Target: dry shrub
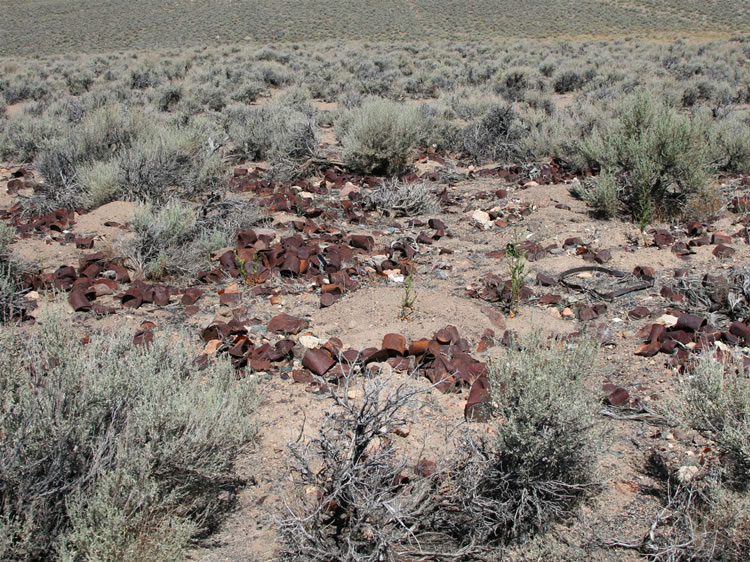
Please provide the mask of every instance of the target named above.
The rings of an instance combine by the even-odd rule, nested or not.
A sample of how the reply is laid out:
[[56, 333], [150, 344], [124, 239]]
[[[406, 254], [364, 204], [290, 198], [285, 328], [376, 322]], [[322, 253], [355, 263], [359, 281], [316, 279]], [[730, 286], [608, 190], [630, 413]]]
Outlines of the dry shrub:
[[[414, 480], [405, 456], [394, 447], [392, 431], [408, 422], [410, 407], [425, 390], [408, 380], [400, 384], [380, 374], [369, 380], [361, 379], [361, 385], [355, 384], [355, 374], [350, 373], [338, 388], [331, 388], [330, 395], [337, 407], [326, 418], [316, 438], [301, 438], [290, 445], [292, 470], [297, 490], [283, 518], [279, 521], [284, 559], [332, 561], [372, 561], [400, 559], [408, 555], [418, 556], [436, 542], [443, 549], [439, 534], [429, 527], [430, 515], [435, 512], [437, 474]], [[350, 390], [356, 387], [359, 398], [350, 398]]]
[[475, 163], [496, 162], [504, 163], [526, 159], [529, 155], [525, 148], [525, 140], [528, 135], [528, 130], [522, 122], [518, 114], [511, 105], [501, 105], [497, 104], [490, 107], [485, 115], [467, 126], [460, 134], [460, 150]]
[[548, 348], [532, 337], [525, 341], [521, 351], [512, 351], [490, 369], [497, 409], [492, 438], [464, 429], [456, 441], [456, 452], [447, 455], [436, 473], [424, 478], [408, 477], [409, 461], [394, 447], [391, 431], [407, 420], [408, 406], [430, 387], [415, 388], [407, 381], [399, 384], [380, 376], [362, 382], [361, 398], [350, 399], [353, 372], [340, 381], [339, 389], [330, 388], [336, 409], [327, 417], [317, 438], [297, 440], [291, 447], [297, 493], [280, 525], [285, 558], [305, 560], [475, 559], [500, 552], [509, 544], [522, 542], [544, 530], [549, 523], [571, 516], [577, 504], [597, 488], [594, 478], [602, 441], [594, 423], [598, 406], [595, 398], [582, 383], [583, 375], [589, 371], [597, 348], [589, 339]]
[[613, 542], [612, 546], [635, 550], [648, 559], [657, 562], [707, 562], [712, 561], [741, 562], [747, 559], [747, 554], [750, 550], [750, 493], [728, 489], [723, 483], [720, 472], [711, 463], [703, 467], [694, 466], [695, 472], [687, 472], [669, 467], [659, 453], [655, 452], [647, 459], [647, 472], [656, 479], [658, 486], [655, 491], [665, 504], [651, 524], [648, 532], [640, 543]]
[[745, 561], [750, 550], [750, 381], [739, 358], [727, 357], [721, 363], [707, 353], [699, 358], [682, 382], [681, 394], [671, 408], [674, 418], [689, 427], [699, 431], [715, 443], [720, 455], [718, 462], [711, 459], [704, 465], [669, 466], [657, 451], [649, 457], [646, 469], [659, 483], [658, 492], [665, 505], [652, 523], [648, 534], [637, 544], [614, 543], [618, 546], [635, 549], [648, 558], [659, 562], [706, 561], [718, 560], [732, 562]]
[[424, 215], [439, 212], [440, 205], [429, 184], [421, 181], [411, 183], [393, 178], [382, 182], [367, 195], [364, 202], [366, 208], [379, 211], [388, 216], [392, 214], [396, 216], [407, 216]]

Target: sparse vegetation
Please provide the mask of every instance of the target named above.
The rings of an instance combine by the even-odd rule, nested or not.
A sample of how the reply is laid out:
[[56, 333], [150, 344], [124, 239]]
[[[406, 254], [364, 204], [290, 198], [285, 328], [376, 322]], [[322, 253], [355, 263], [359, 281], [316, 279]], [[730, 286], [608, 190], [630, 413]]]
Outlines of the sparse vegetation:
[[417, 298], [416, 288], [414, 286], [414, 274], [411, 270], [404, 281], [404, 291], [401, 302], [399, 317], [399, 319], [408, 321], [411, 320], [414, 310]]
[[681, 393], [673, 407], [673, 415], [687, 427], [696, 429], [714, 442], [721, 452], [720, 458], [704, 465], [688, 463], [678, 468], [668, 466], [657, 452], [652, 452], [647, 470], [659, 480], [664, 507], [652, 524], [650, 533], [638, 544], [619, 545], [634, 548], [650, 559], [662, 562], [681, 560], [709, 561], [714, 560], [737, 561], [744, 560], [750, 546], [750, 385], [740, 358], [726, 357], [721, 362], [704, 353], [681, 382]]
[[519, 231], [515, 230], [512, 242], [508, 243], [506, 247], [506, 261], [510, 278], [510, 282], [511, 303], [510, 301], [511, 312], [514, 312], [520, 303], [521, 297], [521, 290], [524, 283], [526, 272], [526, 251], [520, 248], [521, 241]]
[[[410, 550], [416, 554], [432, 541], [429, 530], [422, 528], [421, 521], [424, 511], [434, 508], [434, 492], [432, 486], [436, 478], [431, 476], [411, 482], [403, 477], [409, 460], [398, 451], [389, 435], [390, 431], [405, 426], [425, 389], [408, 382], [398, 383], [381, 374], [368, 380], [351, 372], [331, 394], [336, 406], [336, 413], [328, 416], [316, 437], [302, 439], [289, 445], [296, 487], [294, 499], [284, 517], [279, 523], [284, 555], [289, 560], [373, 560], [392, 559]], [[351, 391], [360, 395], [357, 399], [350, 398]]]
[[[8, 31], [5, 52], [14, 55], [45, 54], [61, 52], [95, 52], [130, 48], [135, 33], [142, 49], [241, 44], [252, 38], [259, 60], [284, 63], [286, 55], [271, 44], [337, 40], [357, 30], [357, 38], [363, 41], [389, 43], [408, 37], [429, 40], [442, 39], [488, 41], [498, 37], [623, 36], [677, 36], [704, 32], [728, 37], [732, 33], [746, 33], [750, 16], [746, 5], [729, 0], [718, 0], [709, 4], [671, 1], [645, 4], [638, 11], [624, 4], [586, 3], [586, 20], [581, 21], [581, 12], [568, 0], [557, 0], [544, 4], [546, 10], [539, 10], [536, 3], [509, 6], [486, 0], [475, 0], [466, 6], [421, 0], [409, 5], [389, 1], [375, 6], [357, 0], [342, 17], [339, 3], [334, 0], [321, 0], [302, 6], [292, 0], [281, 0], [271, 5], [254, 0], [245, 11], [238, 13], [232, 0], [217, 0], [210, 6], [191, 6], [190, 10], [173, 13], [169, 27], [163, 24], [164, 13], [154, 5], [141, 1], [125, 3], [110, 0], [88, 7], [86, 21], [82, 22], [78, 10], [52, 10], [63, 0], [56, 0], [51, 4], [10, 0], [5, 7], [8, 19], [18, 23]], [[127, 24], [114, 28], [106, 24], [114, 18]], [[82, 29], [107, 31], [82, 33]], [[552, 21], [548, 16], [549, 12], [557, 15]], [[461, 21], [459, 30], [454, 24]]]

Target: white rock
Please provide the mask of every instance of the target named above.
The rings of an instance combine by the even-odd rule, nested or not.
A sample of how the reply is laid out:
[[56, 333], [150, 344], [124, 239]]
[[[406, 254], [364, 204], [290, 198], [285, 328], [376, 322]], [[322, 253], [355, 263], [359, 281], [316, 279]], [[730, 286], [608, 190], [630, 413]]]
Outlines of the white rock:
[[678, 319], [674, 315], [664, 314], [655, 320], [655, 323], [664, 325], [666, 327], [671, 327], [676, 325]]
[[340, 197], [347, 197], [351, 193], [355, 192], [359, 192], [361, 188], [351, 182], [346, 182], [342, 188], [340, 192]]
[[698, 467], [694, 465], [687, 465], [679, 467], [677, 474], [678, 480], [682, 483], [687, 483], [693, 480], [699, 471]]
[[491, 224], [491, 220], [489, 215], [487, 212], [480, 210], [475, 210], [472, 215], [472, 220], [480, 226], [481, 226], [486, 230], [490, 228]]
[[321, 341], [320, 339], [314, 336], [310, 335], [304, 335], [297, 338], [300, 344], [307, 349], [312, 349], [316, 348], [320, 345]]

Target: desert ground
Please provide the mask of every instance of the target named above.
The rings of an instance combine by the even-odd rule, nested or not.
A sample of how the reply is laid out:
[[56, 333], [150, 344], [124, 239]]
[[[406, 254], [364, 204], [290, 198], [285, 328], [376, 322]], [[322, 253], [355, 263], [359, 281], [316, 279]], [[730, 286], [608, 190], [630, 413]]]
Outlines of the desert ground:
[[[750, 543], [750, 90], [750, 13], [747, 2], [703, 6], [618, 2], [610, 14], [599, 2], [579, 2], [604, 26], [578, 32], [562, 17], [559, 33], [538, 32], [529, 19], [509, 37], [487, 2], [468, 5], [467, 25], [476, 20], [477, 36], [452, 35], [438, 14], [461, 18], [439, 2], [411, 2], [413, 22], [359, 7], [334, 26], [336, 7], [322, 1], [312, 22], [287, 2], [266, 2], [250, 24], [241, 8], [227, 26], [224, 2], [208, 15], [174, 2], [174, 29], [157, 17], [141, 30], [143, 43], [106, 28], [111, 14], [87, 3], [9, 2], [14, 29], [0, 54], [0, 371], [0, 559], [33, 560], [747, 560]], [[76, 27], [77, 10], [92, 9], [87, 25]], [[33, 31], [43, 37], [36, 47], [22, 39]], [[408, 36], [414, 25], [435, 37]]]

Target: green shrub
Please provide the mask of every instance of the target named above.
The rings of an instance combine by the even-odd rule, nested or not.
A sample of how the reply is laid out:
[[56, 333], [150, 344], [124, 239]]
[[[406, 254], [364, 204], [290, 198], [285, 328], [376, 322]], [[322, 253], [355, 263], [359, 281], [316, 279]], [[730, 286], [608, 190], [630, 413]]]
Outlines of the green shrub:
[[0, 263], [7, 262], [10, 255], [10, 246], [16, 234], [15, 228], [11, 227], [4, 221], [0, 220]]
[[87, 113], [66, 137], [48, 143], [34, 161], [36, 168], [45, 180], [44, 187], [36, 194], [35, 201], [39, 207], [49, 209], [64, 208], [71, 209], [96, 207], [113, 199], [118, 193], [119, 181], [115, 172], [116, 166], [112, 156], [118, 150], [129, 145], [136, 128], [121, 104], [106, 104]]
[[506, 99], [513, 102], [522, 100], [530, 86], [527, 72], [521, 69], [515, 69], [504, 74], [502, 78], [495, 86], [496, 92], [500, 94]]
[[352, 109], [343, 132], [340, 124], [337, 133], [343, 147], [343, 157], [350, 169], [356, 172], [366, 174], [397, 175], [404, 171], [411, 152], [417, 147], [423, 122], [421, 115], [416, 107], [403, 105], [385, 100], [374, 100], [364, 103], [360, 108]]
[[280, 64], [273, 62], [265, 62], [257, 68], [257, 72], [258, 76], [267, 86], [277, 88], [291, 84], [295, 78], [293, 72]]
[[151, 68], [143, 68], [130, 71], [130, 87], [133, 89], [144, 90], [148, 88], [154, 88], [160, 85], [162, 78], [158, 72]]
[[247, 104], [250, 104], [256, 101], [263, 92], [266, 86], [262, 82], [254, 80], [247, 80], [238, 86], [232, 94], [231, 100]]
[[503, 542], [523, 541], [541, 531], [551, 522], [568, 516], [579, 501], [596, 488], [595, 477], [603, 440], [597, 416], [599, 407], [596, 397], [583, 378], [591, 372], [598, 346], [591, 340], [580, 339], [568, 343], [554, 342], [549, 346], [544, 345], [537, 333], [522, 340], [520, 349], [509, 348], [504, 357], [488, 365], [494, 418], [492, 438], [474, 437], [461, 447], [466, 452], [455, 469], [455, 500], [475, 541], [499, 540]]
[[475, 163], [496, 162], [505, 163], [527, 158], [524, 141], [528, 134], [528, 130], [520, 119], [518, 114], [511, 105], [493, 105], [482, 118], [468, 125], [461, 134], [461, 145], [462, 153]]
[[277, 104], [296, 110], [312, 119], [316, 116], [317, 110], [311, 103], [312, 95], [308, 87], [301, 86], [293, 86], [283, 90], [278, 97]]
[[227, 104], [224, 90], [221, 88], [210, 88], [201, 90], [200, 95], [199, 102], [208, 109], [215, 112], [221, 112]]
[[23, 317], [27, 308], [27, 303], [23, 297], [24, 291], [19, 289], [19, 279], [20, 269], [16, 261], [12, 258], [10, 246], [16, 234], [15, 228], [7, 225], [4, 221], [0, 221], [0, 324], [7, 322], [15, 318]]
[[171, 85], [166, 85], [159, 88], [156, 93], [156, 106], [160, 111], [167, 112], [171, 110], [179, 103], [183, 96], [182, 87]]
[[50, 93], [50, 88], [48, 84], [29, 74], [23, 75], [16, 74], [6, 81], [0, 82], [0, 92], [7, 104], [14, 104], [29, 100], [39, 101], [47, 97]]
[[26, 302], [23, 297], [23, 291], [19, 289], [16, 267], [13, 262], [0, 260], [0, 324], [8, 322], [16, 318], [23, 317], [26, 309]]
[[499, 96], [474, 88], [461, 88], [445, 95], [441, 100], [445, 99], [447, 104], [459, 119], [467, 121], [473, 121], [486, 115], [493, 106], [498, 106], [503, 105], [503, 100]]
[[84, 164], [78, 170], [78, 175], [81, 183], [86, 189], [88, 196], [87, 207], [92, 208], [96, 208], [118, 198], [119, 192], [119, 166], [116, 159], [96, 161], [90, 164]]
[[173, 199], [163, 206], [155, 207], [148, 203], [137, 208], [131, 222], [131, 228], [135, 236], [126, 251], [146, 277], [159, 278], [180, 268], [186, 269], [192, 266], [182, 251], [194, 239], [195, 211], [191, 205]]
[[583, 152], [590, 161], [600, 163], [603, 171], [617, 176], [619, 187], [618, 194], [623, 204], [635, 220], [641, 222], [645, 214], [653, 213], [661, 217], [671, 217], [680, 215], [691, 198], [706, 195], [707, 167], [706, 128], [703, 120], [680, 114], [674, 109], [643, 91], [626, 99], [616, 119], [607, 125], [603, 132], [592, 135], [591, 139], [583, 144]]
[[109, 158], [113, 152], [126, 146], [137, 133], [134, 129], [137, 125], [137, 121], [133, 122], [122, 104], [118, 103], [109, 103], [85, 113], [80, 125], [66, 142], [73, 148], [75, 162], [90, 162], [94, 160], [103, 160]]
[[573, 70], [566, 70], [559, 73], [553, 80], [553, 89], [558, 94], [563, 94], [577, 90], [585, 86], [586, 80], [580, 72]]
[[59, 124], [52, 119], [40, 118], [25, 113], [6, 120], [0, 121], [0, 159], [6, 161], [21, 162], [25, 163], [32, 162], [47, 142], [59, 136], [61, 132]]
[[678, 414], [686, 424], [703, 432], [717, 443], [723, 455], [722, 462], [727, 477], [734, 486], [745, 489], [750, 485], [750, 378], [746, 375], [740, 362], [729, 361], [725, 364], [720, 363], [706, 355], [700, 358], [695, 367], [682, 382], [682, 408]]
[[95, 79], [87, 72], [83, 72], [79, 71], [79, 72], [66, 73], [65, 79], [70, 95], [75, 96], [79, 96], [89, 91]]
[[282, 179], [292, 179], [298, 172], [298, 166], [317, 154], [318, 142], [318, 126], [314, 119], [295, 109], [278, 105], [273, 105], [258, 107], [249, 107], [233, 105], [225, 113], [225, 127], [233, 144], [229, 154], [236, 159], [260, 160], [269, 159], [274, 174]]
[[750, 123], [741, 121], [735, 114], [714, 123], [711, 132], [709, 144], [709, 151], [711, 155], [711, 160], [719, 170], [732, 173], [745, 174], [750, 173]]
[[221, 156], [217, 149], [220, 136], [203, 122], [193, 119], [185, 126], [166, 123], [159, 123], [142, 130], [137, 138], [132, 141], [130, 147], [118, 153], [121, 193], [128, 200], [163, 202], [174, 196], [190, 196], [217, 188], [225, 182], [225, 171]]
[[617, 179], [614, 175], [604, 173], [596, 180], [590, 181], [578, 182], [571, 188], [571, 192], [576, 196], [590, 204], [595, 214], [605, 219], [617, 217], [620, 206], [618, 195], [619, 185]]
[[262, 219], [256, 205], [251, 202], [227, 199], [222, 201], [212, 199], [198, 209], [189, 204], [178, 200], [173, 200], [157, 208], [148, 203], [137, 208], [130, 225], [135, 237], [126, 246], [126, 253], [146, 277], [157, 279], [169, 274], [194, 274], [201, 269], [210, 265], [210, 255], [214, 250], [230, 245], [237, 230], [251, 227]]
[[49, 211], [60, 208], [69, 209], [85, 208], [89, 206], [90, 198], [86, 186], [82, 184], [79, 178], [75, 155], [75, 147], [62, 140], [58, 140], [41, 152], [34, 161], [34, 166], [44, 179], [44, 183], [35, 193], [34, 198], [35, 206], [42, 210]]
[[256, 388], [249, 378], [238, 381], [230, 364], [220, 361], [198, 374], [192, 364], [192, 353], [184, 339], [157, 338], [149, 345], [134, 346], [131, 333], [95, 334], [83, 345], [60, 312], [45, 315], [39, 333], [31, 337], [8, 330], [1, 332], [0, 366], [3, 372], [0, 422], [3, 432], [0, 448], [0, 558], [7, 560], [51, 559], [90, 560], [176, 559], [191, 535], [212, 529], [230, 505], [239, 482], [233, 473], [233, 460], [255, 437]]
[[527, 91], [524, 97], [524, 100], [531, 109], [544, 111], [545, 115], [552, 116], [555, 112], [555, 105], [554, 101], [551, 97], [540, 92], [534, 90], [532, 91]]

